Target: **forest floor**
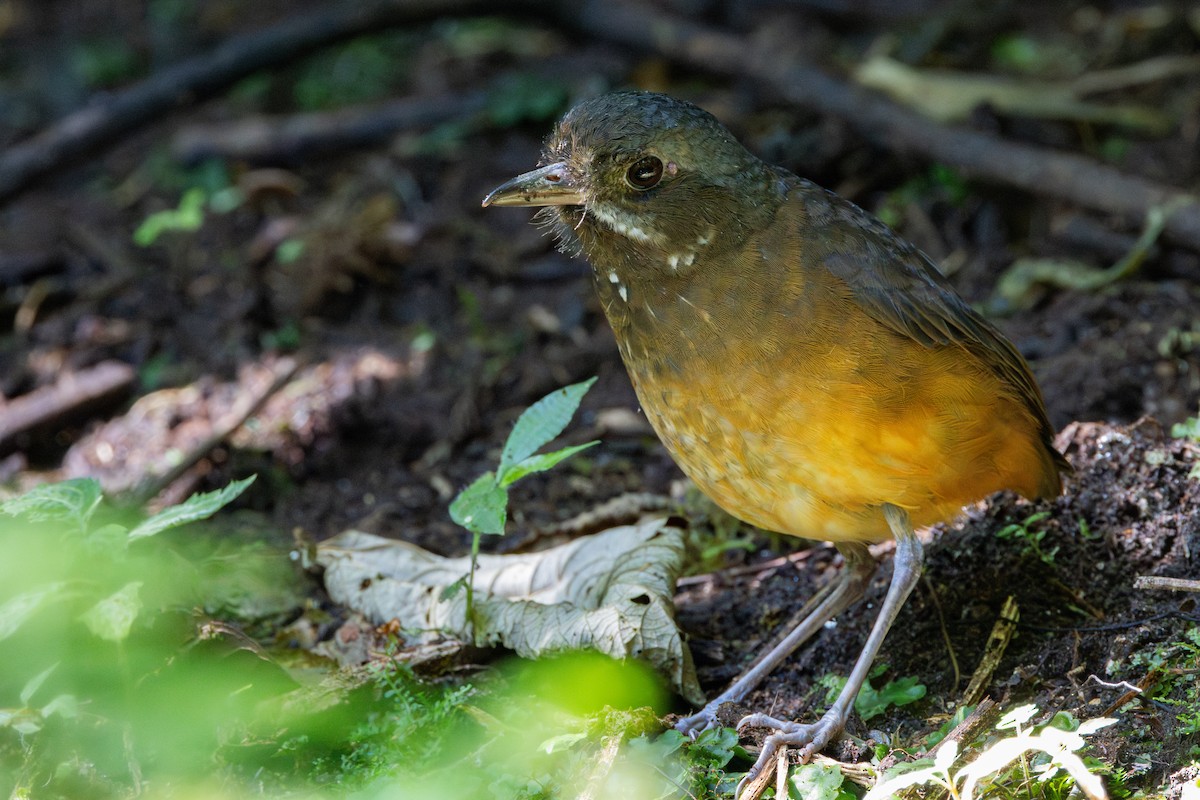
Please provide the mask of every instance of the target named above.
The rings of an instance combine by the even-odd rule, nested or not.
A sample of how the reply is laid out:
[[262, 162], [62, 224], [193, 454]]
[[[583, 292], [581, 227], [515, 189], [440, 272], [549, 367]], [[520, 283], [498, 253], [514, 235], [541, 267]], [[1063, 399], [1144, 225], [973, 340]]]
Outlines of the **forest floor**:
[[[355, 39], [241, 81], [233, 89], [138, 128], [108, 148], [36, 182], [0, 207], [0, 394], [9, 403], [63, 390], [65, 378], [125, 364], [106, 391], [0, 438], [0, 476], [15, 493], [43, 480], [95, 476], [111, 494], [153, 488], [158, 506], [254, 472], [259, 478], [230, 517], [279, 554], [352, 528], [408, 541], [445, 556], [466, 554], [471, 538], [446, 512], [454, 493], [491, 467], [519, 411], [552, 389], [598, 375], [564, 441], [602, 440], [583, 456], [514, 487], [508, 533], [484, 548], [507, 553], [559, 538], [556, 526], [626, 492], [685, 498], [685, 482], [642, 416], [583, 263], [556, 252], [525, 210], [479, 208], [488, 189], [537, 164], [541, 138], [574, 97], [626, 84], [672, 92], [712, 110], [754, 152], [834, 190], [882, 217], [931, 255], [966, 299], [987, 312], [1029, 360], [1074, 473], [1059, 499], [1031, 503], [1003, 493], [926, 532], [926, 572], [884, 645], [882, 681], [913, 675], [927, 688], [925, 699], [851, 726], [831, 755], [847, 762], [867, 757], [873, 744], [919, 740], [952, 715], [1010, 596], [1020, 616], [984, 691], [1005, 709], [1024, 703], [1083, 719], [1114, 714], [1120, 722], [1090, 737], [1093, 755], [1120, 770], [1122, 786], [1176, 798], [1195, 777], [1200, 739], [1195, 596], [1133, 586], [1137, 576], [1200, 577], [1200, 439], [1171, 434], [1200, 411], [1200, 251], [1163, 235], [1130, 274], [1101, 286], [1046, 286], [1015, 300], [997, 301], [997, 280], [1020, 257], [1108, 267], [1136, 248], [1140, 223], [886, 151], [837, 116], [795, 109], [749, 78], [706, 75], [655, 53], [567, 33], [527, 19], [444, 19]], [[901, 19], [747, 5], [724, 17], [704, 3], [703, 18], [750, 41], [797, 39], [807, 60], [839, 73], [891, 28], [890, 51], [913, 63], [1050, 81], [1165, 55], [1196, 57], [1200, 31], [1181, 11], [1075, 9], [1070, 15], [1011, 10], [982, 19], [953, 16], [948, 8]], [[11, 144], [95, 92], [110, 91], [233, 34], [232, 3], [180, 4], [180, 20], [147, 22], [139, 4], [106, 0], [52, 22], [32, 3], [6, 0], [15, 50], [1, 59], [0, 88], [14, 113], [0, 122], [0, 143]], [[742, 528], [689, 499], [690, 527], [720, 550], [681, 584], [675, 603], [705, 692], [717, 693], [841, 565], [834, 549]], [[980, 106], [962, 124], [1001, 138], [1069, 151], [1173, 187], [1200, 187], [1200, 71], [1104, 94], [1104, 100], [1164, 110], [1173, 122], [1163, 133], [1067, 118], [1030, 120]], [[367, 147], [223, 157], [196, 145], [257, 115], [313, 112], [400, 96], [448, 102], [448, 113]], [[866, 598], [773, 673], [727, 721], [750, 709], [809, 719], [825, 702], [819, 678], [848, 672], [887, 586], [888, 547]], [[308, 625], [311, 646], [334, 636], [352, 615], [331, 605], [317, 579], [296, 574], [294, 588], [238, 619], [262, 643], [276, 644]], [[197, 227], [148, 234], [145, 223], [198, 187], [208, 204]], [[237, 27], [271, 23], [316, 5], [270, 3]], [[76, 65], [70, 75], [46, 71], [55, 60]], [[472, 91], [490, 93], [482, 113]]]

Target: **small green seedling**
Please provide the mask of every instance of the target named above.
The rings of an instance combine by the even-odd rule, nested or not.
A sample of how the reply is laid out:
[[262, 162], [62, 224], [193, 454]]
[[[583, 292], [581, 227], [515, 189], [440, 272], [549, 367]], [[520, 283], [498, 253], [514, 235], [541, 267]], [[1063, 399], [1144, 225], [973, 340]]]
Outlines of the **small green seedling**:
[[184, 193], [177, 208], [164, 210], [152, 213], [138, 226], [133, 235], [134, 242], [140, 246], [147, 247], [154, 244], [162, 234], [171, 231], [194, 232], [202, 226], [204, 218], [204, 207], [208, 199], [207, 194], [202, 188], [194, 187]]
[[1175, 438], [1187, 438], [1200, 443], [1200, 416], [1187, 418], [1183, 423], [1176, 423], [1172, 426], [1171, 435]]
[[568, 458], [598, 443], [594, 441], [539, 454], [538, 450], [562, 433], [577, 409], [583, 397], [597, 379], [591, 379], [556, 390], [533, 404], [520, 415], [503, 448], [497, 469], [483, 474], [458, 494], [449, 507], [451, 519], [473, 533], [470, 573], [447, 588], [443, 596], [448, 596], [466, 586], [468, 618], [473, 618], [473, 578], [482, 535], [503, 535], [507, 519], [508, 489], [512, 484], [528, 475], [548, 470]]
[[[910, 704], [924, 697], [926, 693], [926, 687], [918, 682], [916, 677], [910, 676], [887, 682], [882, 688], [876, 690], [871, 681], [883, 674], [889, 669], [889, 664], [881, 663], [874, 666], [855, 699], [855, 711], [864, 722], [884, 713], [888, 707], [893, 705], [898, 707]], [[829, 674], [819, 679], [818, 683], [826, 689], [826, 703], [831, 705], [840, 693], [846, 682], [846, 677]]]
[[1022, 544], [1022, 555], [1033, 555], [1049, 566], [1053, 566], [1056, 555], [1059, 549], [1057, 545], [1044, 551], [1040, 545], [1046, 534], [1046, 530], [1033, 530], [1031, 527], [1049, 518], [1051, 513], [1045, 511], [1032, 514], [1019, 523], [1009, 524], [996, 532], [996, 536], [1001, 539], [1014, 540]]
[[[1183, 422], [1174, 424], [1171, 430], [1171, 435], [1176, 438], [1186, 438], [1196, 443], [1200, 444], [1200, 413], [1195, 417], [1190, 417]], [[1200, 459], [1193, 464], [1189, 474], [1189, 478], [1200, 479]]]

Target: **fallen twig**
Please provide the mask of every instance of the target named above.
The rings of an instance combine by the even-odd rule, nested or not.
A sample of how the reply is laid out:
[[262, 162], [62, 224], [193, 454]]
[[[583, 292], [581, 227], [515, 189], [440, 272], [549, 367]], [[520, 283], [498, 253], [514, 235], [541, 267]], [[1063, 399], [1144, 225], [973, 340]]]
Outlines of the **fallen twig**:
[[253, 394], [223, 417], [215, 422], [209, 435], [181, 457], [170, 469], [161, 474], [149, 476], [132, 491], [133, 501], [140, 505], [148, 503], [186, 473], [198, 462], [223, 442], [264, 406], [268, 400], [288, 383], [299, 368], [299, 362], [287, 357], [274, 366], [271, 382], [260, 391]]
[[981, 698], [1012, 637], [1019, 619], [1019, 608], [1014, 597], [1009, 596], [1003, 605], [986, 644], [984, 654], [971, 679], [962, 701], [964, 705], [972, 705]]
[[248, 74], [299, 57], [319, 47], [358, 34], [403, 24], [410, 24], [452, 13], [463, 14], [492, 9], [490, 5], [476, 0], [374, 0], [370, 2], [346, 2], [285, 21], [267, 29], [238, 36], [207, 53], [191, 58], [70, 114], [30, 138], [9, 147], [0, 155], [0, 200], [7, 199], [28, 186], [33, 179], [110, 142], [174, 109], [215, 93]]
[[19, 435], [42, 427], [61, 423], [64, 419], [82, 414], [89, 408], [99, 404], [115, 401], [129, 391], [136, 379], [136, 373], [132, 367], [121, 361], [104, 361], [94, 366], [75, 372], [65, 372], [52, 384], [0, 404], [0, 453], [10, 451]]
[[1159, 576], [1140, 576], [1135, 579], [1134, 589], [1160, 589], [1176, 591], [1200, 592], [1200, 581]]
[[924, 757], [931, 757], [946, 743], [953, 741], [962, 746], [969, 745], [983, 730], [992, 728], [1000, 715], [1000, 707], [991, 699], [986, 697], [981, 699], [970, 714], [933, 747], [925, 753]]
[[955, 167], [970, 177], [983, 179], [1123, 217], [1131, 223], [1140, 222], [1151, 208], [1174, 206], [1165, 224], [1166, 234], [1179, 243], [1200, 251], [1200, 198], [1184, 190], [1125, 173], [1087, 157], [1007, 140], [966, 128], [940, 125], [877, 94], [852, 85], [766, 46], [750, 45], [745, 39], [644, 7], [592, 0], [574, 5], [574, 14], [559, 14], [560, 22], [590, 35], [661, 54], [691, 67], [714, 73], [758, 78], [764, 90], [795, 105], [841, 118], [871, 142], [894, 152], [916, 155]]
[[444, 94], [428, 98], [405, 98], [370, 107], [272, 117], [255, 117], [228, 123], [191, 125], [180, 130], [173, 139], [172, 152], [177, 159], [185, 163], [194, 163], [206, 158], [219, 157], [237, 159], [253, 163], [293, 163], [317, 153], [378, 145], [404, 130], [429, 127], [454, 119], [466, 119], [485, 108], [486, 98], [482, 91], [462, 94]]

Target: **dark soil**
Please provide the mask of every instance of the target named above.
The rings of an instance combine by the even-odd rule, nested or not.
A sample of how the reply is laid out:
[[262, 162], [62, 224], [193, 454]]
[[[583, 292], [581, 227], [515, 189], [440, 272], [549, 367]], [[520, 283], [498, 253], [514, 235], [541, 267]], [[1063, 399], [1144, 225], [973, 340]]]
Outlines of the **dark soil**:
[[[0, 477], [18, 486], [62, 475], [96, 474], [113, 490], [134, 488], [205, 437], [286, 352], [299, 361], [298, 377], [168, 490], [176, 497], [254, 471], [262, 476], [242, 504], [262, 517], [282, 548], [297, 534], [319, 541], [349, 527], [406, 539], [442, 554], [463, 554], [470, 540], [445, 511], [453, 493], [490, 466], [520, 409], [555, 387], [599, 375], [567, 439], [604, 441], [575, 464], [524, 482], [515, 490], [510, 535], [491, 547], [517, 549], [542, 530], [626, 492], [679, 493], [682, 477], [643, 420], [583, 264], [554, 251], [524, 211], [478, 207], [488, 189], [535, 164], [549, 117], [464, 134], [444, 148], [414, 132], [376, 149], [273, 165], [228, 164], [229, 178], [249, 199], [232, 213], [209, 216], [199, 232], [167, 235], [148, 249], [130, 243], [145, 216], [178, 203], [179, 191], [150, 165], [187, 124], [243, 116], [245, 101], [225, 96], [172, 116], [0, 207], [0, 393], [11, 399], [53, 384], [64, 374], [114, 358], [139, 370], [134, 394], [60, 418], [1, 444]], [[890, 677], [916, 675], [929, 688], [925, 701], [851, 727], [852, 743], [895, 731], [908, 742], [936, 727], [956, 706], [1008, 595], [1020, 606], [1019, 628], [986, 689], [1005, 706], [1025, 702], [1087, 718], [1106, 712], [1122, 692], [1088, 679], [1140, 681], [1130, 655], [1179, 639], [1196, 621], [1194, 601], [1180, 594], [1131, 588], [1136, 575], [1200, 576], [1200, 479], [1189, 477], [1198, 449], [1169, 435], [1171, 426], [1198, 412], [1200, 384], [1200, 255], [1162, 242], [1134, 277], [1094, 292], [1047, 288], [1031, 307], [995, 320], [1030, 360], [1076, 473], [1060, 499], [1035, 505], [1003, 495], [968, 509], [963, 520], [933, 530], [926, 549], [926, 573], [883, 648]], [[453, 49], [445, 36], [424, 29], [410, 56], [419, 66], [389, 91], [414, 95], [469, 86], [501, 71], [556, 74], [569, 94], [629, 83], [673, 91], [716, 111], [751, 148], [879, 210], [897, 187], [925, 178], [929, 167], [874, 150], [833, 119], [806, 119], [757, 97], [750, 87], [688, 75], [612, 47], [521, 27], [543, 50], [519, 56], [519, 48]], [[986, 306], [999, 273], [1018, 255], [1077, 258], [1106, 267], [1138, 232], [993, 185], [968, 185], [966, 199], [950, 200], [934, 187], [906, 202], [900, 231], [955, 268], [951, 279], [968, 300]], [[692, 639], [705, 690], [722, 688], [837, 567], [834, 551], [822, 546], [799, 564], [691, 583], [678, 597], [680, 621]], [[850, 668], [891, 574], [887, 556], [867, 597], [780, 668], [746, 702], [746, 707], [801, 718], [823, 702], [815, 679]], [[1120, 733], [1099, 739], [1104, 757], [1141, 774], [1137, 785], [1153, 788], [1189, 761], [1200, 738], [1179, 736], [1173, 707], [1135, 701], [1121, 709]], [[1198, 182], [1194, 115], [1167, 139], [1132, 140], [1121, 167], [1191, 187]], [[15, 3], [31, 16], [11, 34], [27, 51], [110, 31], [111, 17], [84, 15], [57, 22], [40, 19], [34, 3]], [[985, 115], [974, 124], [1065, 149], [1086, 149], [1097, 132], [1067, 123], [1002, 122]], [[818, 15], [800, 18], [824, 43], [866, 41], [876, 23]], [[1045, 509], [1044, 561], [995, 531]], [[6, 123], [0, 141], [13, 140], [63, 109], [48, 106]], [[1198, 96], [1194, 77], [1147, 91], [1157, 103]], [[785, 553], [792, 543], [756, 533], [751, 563]], [[234, 24], [214, 12], [197, 23], [200, 40], [220, 39]], [[1124, 64], [1157, 53], [1154, 43], [1130, 40], [1118, 59]], [[1066, 35], [1050, 20], [1007, 21], [1053, 38]], [[296, 260], [274, 257], [285, 238], [305, 243]], [[971, 66], [978, 52], [946, 45], [959, 66]], [[771, 24], [751, 9], [738, 23], [752, 28]], [[8, 76], [40, 59], [9, 56]], [[253, 111], [284, 111], [269, 92]], [[132, 30], [146, 22], [112, 1]], [[296, 75], [296, 66], [276, 75], [277, 88]], [[1078, 221], [1108, 237], [1078, 235]]]

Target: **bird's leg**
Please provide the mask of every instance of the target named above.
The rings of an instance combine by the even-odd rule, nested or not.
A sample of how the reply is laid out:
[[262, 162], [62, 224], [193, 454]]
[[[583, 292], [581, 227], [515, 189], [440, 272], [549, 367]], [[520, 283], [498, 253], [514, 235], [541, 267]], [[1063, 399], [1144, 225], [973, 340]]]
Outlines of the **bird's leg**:
[[841, 692], [831, 708], [815, 723], [806, 725], [774, 719], [764, 714], [752, 714], [742, 719], [737, 727], [762, 726], [773, 728], [777, 731], [766, 738], [756, 763], [740, 784], [735, 796], [740, 796], [742, 787], [770, 765], [778, 749], [783, 745], [799, 748], [800, 760], [805, 763], [842, 731], [850, 710], [886, 635], [920, 575], [922, 563], [922, 547], [913, 530], [906, 511], [886, 503], [882, 510], [896, 541], [892, 580], [871, 632]]
[[861, 597], [877, 565], [865, 546], [859, 543], [848, 543], [840, 547], [845, 560], [844, 568], [836, 580], [828, 584], [809, 600], [799, 614], [800, 621], [788, 635], [744, 673], [724, 692], [712, 700], [698, 713], [680, 720], [676, 725], [676, 729], [693, 737], [716, 723], [716, 710], [724, 703], [740, 700], [784, 660], [827, 622]]

